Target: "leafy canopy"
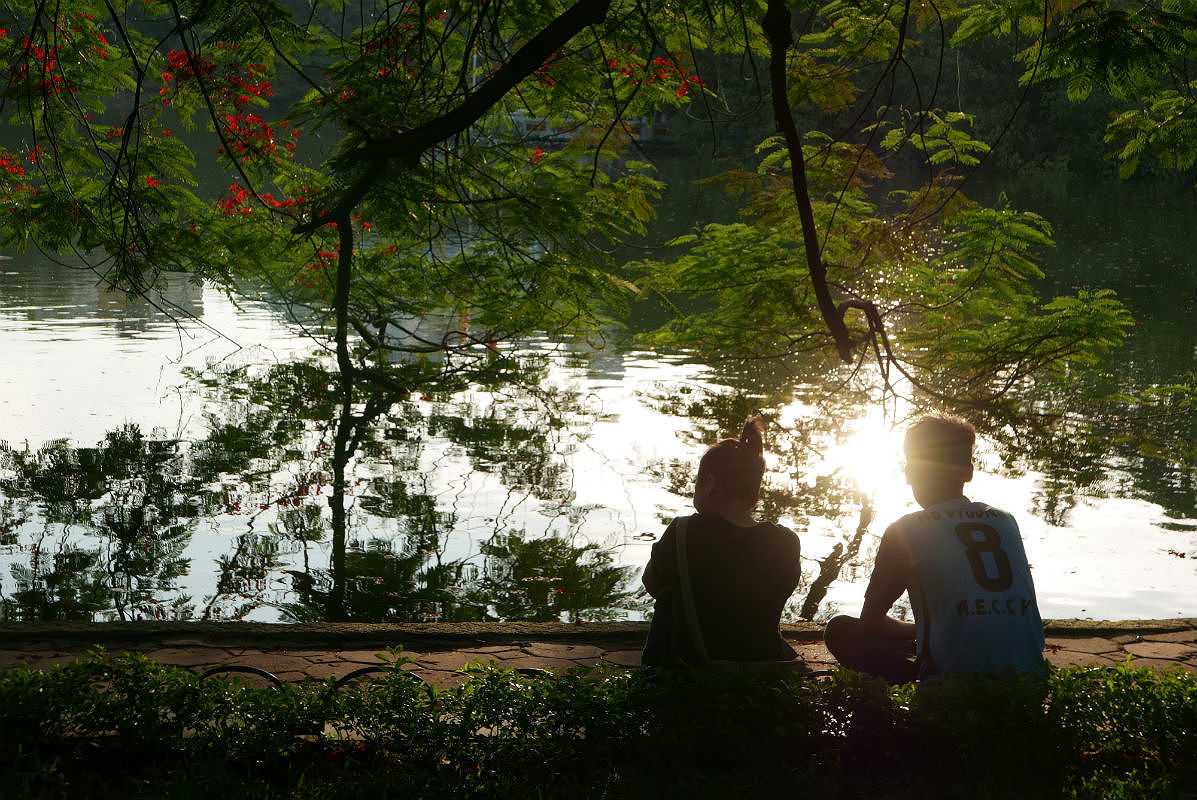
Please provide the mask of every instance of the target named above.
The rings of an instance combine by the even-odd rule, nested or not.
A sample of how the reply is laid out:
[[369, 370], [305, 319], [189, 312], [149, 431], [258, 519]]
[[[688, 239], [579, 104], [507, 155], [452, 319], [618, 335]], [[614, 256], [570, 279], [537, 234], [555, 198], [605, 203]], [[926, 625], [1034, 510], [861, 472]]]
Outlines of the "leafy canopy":
[[[939, 74], [926, 74], [910, 55], [985, 36], [1052, 23], [1062, 11], [965, 2], [940, 5], [851, 0], [818, 3], [650, 4], [632, 0], [561, 2], [341, 3], [128, 0], [10, 1], [4, 5], [0, 54], [11, 65], [0, 102], [7, 126], [0, 155], [0, 191], [7, 209], [0, 244], [80, 251], [113, 285], [144, 291], [159, 270], [180, 270], [239, 292], [285, 299], [313, 328], [334, 331], [342, 373], [365, 374], [399, 390], [502, 376], [509, 365], [492, 355], [501, 343], [537, 332], [591, 331], [624, 312], [630, 299], [654, 293], [679, 312], [654, 341], [741, 356], [780, 356], [827, 348], [825, 287], [832, 289], [859, 353], [875, 352], [939, 394], [978, 402], [998, 396], [1038, 369], [1092, 360], [1119, 343], [1129, 318], [1114, 299], [1101, 292], [1045, 303], [1034, 297], [1035, 250], [1051, 244], [1046, 222], [1008, 207], [979, 209], [960, 190], [959, 181], [990, 149], [970, 133], [970, 115], [939, 97]], [[754, 163], [719, 178], [743, 203], [738, 222], [706, 225], [674, 241], [675, 255], [622, 268], [614, 246], [644, 236], [663, 187], [640, 147], [664, 121], [688, 115], [714, 122], [749, 85], [767, 93], [771, 83], [800, 122], [801, 144], [762, 134]], [[779, 52], [783, 71], [766, 77], [762, 65]], [[766, 12], [793, 36], [765, 29]]]

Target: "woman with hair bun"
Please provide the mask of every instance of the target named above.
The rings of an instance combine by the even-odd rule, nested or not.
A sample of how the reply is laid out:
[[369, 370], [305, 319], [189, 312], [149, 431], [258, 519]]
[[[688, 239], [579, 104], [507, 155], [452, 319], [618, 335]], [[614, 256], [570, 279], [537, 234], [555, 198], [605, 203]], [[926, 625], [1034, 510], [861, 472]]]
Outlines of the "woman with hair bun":
[[641, 661], [646, 665], [662, 665], [680, 662], [791, 660], [796, 654], [782, 638], [778, 629], [781, 613], [800, 580], [800, 544], [795, 532], [771, 522], [757, 522], [753, 516], [765, 470], [763, 428], [759, 418], [748, 418], [738, 439], [725, 439], [708, 448], [699, 462], [693, 499], [696, 515], [674, 519], [654, 547], [642, 578], [645, 588], [656, 600], [653, 621]]

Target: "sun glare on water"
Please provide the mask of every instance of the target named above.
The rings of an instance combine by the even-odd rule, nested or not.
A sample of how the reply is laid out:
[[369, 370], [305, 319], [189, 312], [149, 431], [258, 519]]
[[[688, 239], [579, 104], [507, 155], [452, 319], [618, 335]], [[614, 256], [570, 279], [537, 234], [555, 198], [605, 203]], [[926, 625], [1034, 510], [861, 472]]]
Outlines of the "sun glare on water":
[[[850, 480], [863, 495], [876, 503], [881, 500], [903, 495], [905, 484], [902, 468], [902, 445], [903, 429], [881, 409], [860, 409], [859, 417], [841, 422], [839, 435], [820, 442], [812, 442], [812, 457], [809, 463], [812, 478], [817, 475], [833, 475]], [[791, 430], [803, 426], [818, 410], [808, 404], [795, 402], [782, 409], [778, 421], [781, 427]]]
[[827, 452], [824, 463], [833, 470], [843, 472], [850, 476], [861, 491], [870, 496], [886, 495], [905, 485], [901, 464], [902, 431], [885, 422], [862, 420], [862, 425], [845, 440]]

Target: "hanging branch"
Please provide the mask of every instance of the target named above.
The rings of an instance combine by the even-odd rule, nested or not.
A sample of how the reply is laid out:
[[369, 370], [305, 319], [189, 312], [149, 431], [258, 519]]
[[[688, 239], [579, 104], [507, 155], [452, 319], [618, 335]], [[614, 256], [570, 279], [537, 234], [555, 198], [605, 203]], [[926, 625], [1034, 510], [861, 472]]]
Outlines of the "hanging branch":
[[353, 254], [354, 240], [352, 224], [347, 213], [334, 220], [338, 235], [338, 253], [333, 302], [333, 309], [336, 327], [335, 334], [338, 368], [349, 393], [354, 369], [350, 356], [348, 342], [349, 314], [349, 298], [352, 281]]
[[790, 21], [792, 15], [783, 0], [769, 0], [763, 26], [770, 45], [770, 74], [772, 103], [777, 127], [784, 135], [790, 159], [792, 181], [802, 229], [807, 264], [821, 315], [831, 333], [842, 361], [849, 364], [852, 360], [852, 345], [848, 331], [832, 297], [826, 278], [827, 270], [823, 261], [808, 188], [801, 139], [794, 122], [787, 94], [786, 56], [793, 39]]
[[602, 23], [612, 0], [579, 0], [534, 36], [460, 104], [442, 115], [412, 129], [398, 132], [370, 141], [345, 156], [346, 162], [361, 161], [358, 178], [345, 189], [334, 206], [292, 229], [297, 234], [311, 233], [327, 223], [352, 212], [382, 175], [382, 166], [395, 160], [409, 167], [414, 166], [429, 148], [465, 131], [505, 96], [509, 91], [542, 66], [556, 52], [586, 27]]

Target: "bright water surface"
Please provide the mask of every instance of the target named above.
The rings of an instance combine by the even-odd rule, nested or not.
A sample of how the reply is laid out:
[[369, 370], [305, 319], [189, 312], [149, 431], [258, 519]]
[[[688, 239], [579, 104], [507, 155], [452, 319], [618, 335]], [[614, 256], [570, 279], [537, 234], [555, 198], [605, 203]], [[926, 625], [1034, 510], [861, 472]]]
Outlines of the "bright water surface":
[[[171, 280], [158, 307], [97, 289], [95, 275], [25, 253], [0, 264], [0, 469], [0, 607], [9, 619], [207, 618], [288, 621], [329, 617], [335, 542], [328, 529], [328, 388], [280, 365], [324, 353], [265, 304], [236, 305], [217, 291]], [[540, 342], [528, 346], [551, 354], [549, 404], [523, 395], [470, 392], [451, 397], [413, 398], [384, 417], [352, 465], [350, 524], [344, 542], [349, 599], [334, 616], [353, 619], [640, 618], [647, 607], [637, 577], [667, 519], [689, 511], [688, 482], [705, 444], [730, 431], [745, 410], [709, 365], [622, 347]], [[1110, 453], [1094, 470], [1063, 462], [1012, 459], [984, 441], [970, 495], [1013, 511], [1021, 523], [1044, 617], [1110, 619], [1197, 616], [1197, 515], [1192, 472]], [[805, 576], [788, 616], [796, 619], [826, 559], [848, 551], [824, 595], [804, 611], [818, 619], [859, 608], [877, 541], [889, 520], [915, 508], [899, 470], [900, 412], [843, 397], [832, 403], [824, 386], [796, 386], [776, 409], [765, 510], [784, 508], [780, 521], [801, 534]], [[1197, 271], [1197, 215], [1191, 194], [1115, 187], [1085, 193], [1026, 189], [1014, 199], [1054, 221], [1060, 247], [1045, 260], [1051, 289], [1114, 287], [1142, 324], [1113, 364], [1114, 382], [1139, 386], [1172, 380], [1197, 368], [1197, 335], [1191, 322]], [[862, 536], [856, 537], [864, 504], [874, 512]], [[302, 386], [298, 406], [286, 388]]]

